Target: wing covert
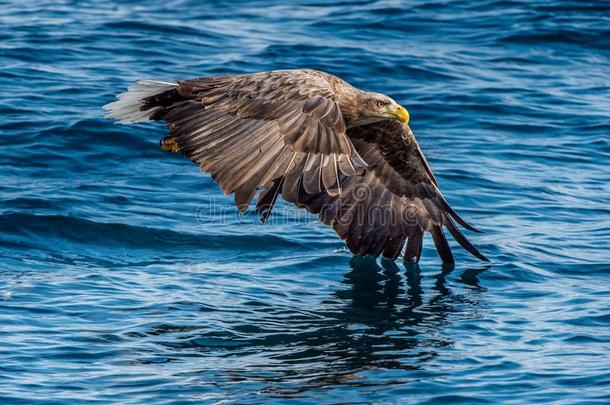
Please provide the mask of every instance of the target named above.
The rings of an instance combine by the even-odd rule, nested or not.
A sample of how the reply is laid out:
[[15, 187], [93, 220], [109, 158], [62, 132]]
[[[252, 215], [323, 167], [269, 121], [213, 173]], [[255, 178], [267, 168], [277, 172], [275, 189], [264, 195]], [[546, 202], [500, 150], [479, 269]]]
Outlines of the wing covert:
[[272, 180], [294, 172], [301, 178], [310, 192], [325, 192], [331, 195], [340, 195], [339, 174], [350, 175], [365, 165], [347, 135], [340, 107], [333, 92], [333, 85], [322, 72], [298, 70], [294, 71], [277, 71], [225, 77], [210, 77], [179, 82], [176, 88], [167, 92], [144, 100], [144, 108], [157, 108], [162, 105], [163, 109], [157, 112], [155, 118], [165, 120], [170, 130], [164, 141], [183, 153], [212, 176], [226, 194], [235, 193], [235, 203], [241, 211], [245, 210], [260, 187], [270, 186]]

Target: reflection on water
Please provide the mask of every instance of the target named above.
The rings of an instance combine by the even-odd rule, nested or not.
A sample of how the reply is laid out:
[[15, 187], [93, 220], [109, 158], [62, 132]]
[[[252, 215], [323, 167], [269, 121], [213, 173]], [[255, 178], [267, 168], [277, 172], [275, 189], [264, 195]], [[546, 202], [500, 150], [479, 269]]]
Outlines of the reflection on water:
[[[373, 383], [366, 380], [362, 374], [375, 369], [414, 371], [424, 370], [429, 361], [439, 356], [438, 349], [450, 347], [454, 342], [443, 334], [443, 330], [455, 315], [462, 319], [474, 316], [480, 292], [476, 276], [489, 267], [466, 269], [468, 289], [461, 289], [461, 294], [453, 294], [446, 279], [454, 268], [441, 266], [437, 274], [424, 276], [419, 265], [411, 262], [399, 264], [383, 260], [379, 264], [371, 258], [353, 257], [349, 263], [351, 269], [346, 273], [338, 289], [312, 309], [301, 309], [293, 307], [262, 307], [251, 312], [237, 325], [225, 326], [225, 335], [204, 327], [156, 328], [155, 334], [169, 334], [165, 345], [179, 351], [192, 349], [204, 356], [219, 354], [212, 349], [223, 349], [228, 357], [237, 356], [241, 358], [239, 364], [231, 363], [231, 367], [224, 367], [222, 361], [195, 374], [203, 378], [217, 371], [230, 381], [257, 381], [265, 385], [263, 391], [274, 395], [289, 396], [311, 389], [335, 384], [362, 385], [387, 385], [401, 383], [410, 378], [409, 373]], [[434, 280], [427, 292], [421, 284], [425, 276]], [[189, 344], [177, 344], [173, 333], [181, 333], [179, 341]]]
[[[435, 348], [452, 345], [451, 339], [442, 337], [441, 329], [448, 321], [448, 315], [460, 312], [462, 318], [470, 315], [479, 298], [465, 296], [451, 297], [451, 290], [447, 287], [446, 277], [454, 268], [442, 266], [438, 274], [434, 275], [435, 282], [431, 288], [431, 295], [426, 300], [422, 282], [423, 277], [421, 267], [415, 262], [404, 262], [404, 278], [398, 264], [392, 261], [382, 260], [380, 267], [374, 259], [355, 257], [350, 260], [351, 271], [345, 274], [343, 283], [347, 288], [338, 290], [335, 294], [340, 299], [341, 315], [335, 322], [344, 326], [345, 345], [351, 347], [355, 356], [349, 356], [344, 370], [352, 370], [376, 367], [411, 370], [423, 367], [426, 361], [437, 355]], [[488, 267], [466, 270], [479, 274]]]

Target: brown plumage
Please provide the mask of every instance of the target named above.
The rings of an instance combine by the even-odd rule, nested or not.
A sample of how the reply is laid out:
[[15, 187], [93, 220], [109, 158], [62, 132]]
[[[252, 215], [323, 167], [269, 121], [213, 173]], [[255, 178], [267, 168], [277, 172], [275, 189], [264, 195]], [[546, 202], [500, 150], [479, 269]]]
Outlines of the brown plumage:
[[164, 120], [170, 131], [161, 143], [164, 150], [182, 152], [218, 182], [225, 194], [234, 193], [236, 204], [240, 211], [246, 210], [257, 191], [261, 189], [256, 206], [263, 222], [267, 220], [278, 196], [321, 217], [322, 222], [332, 226], [354, 254], [397, 258], [405, 246], [405, 259], [419, 260], [424, 232], [430, 232], [441, 259], [446, 262], [453, 262], [451, 250], [441, 228], [446, 227], [461, 246], [481, 259], [488, 260], [467, 241], [454, 222], [476, 231], [454, 212], [439, 191], [434, 177], [408, 125], [408, 112], [386, 95], [361, 91], [335, 76], [314, 70], [285, 70], [233, 76], [209, 77], [173, 83], [142, 81], [107, 106], [109, 117], [127, 123], [151, 120]]

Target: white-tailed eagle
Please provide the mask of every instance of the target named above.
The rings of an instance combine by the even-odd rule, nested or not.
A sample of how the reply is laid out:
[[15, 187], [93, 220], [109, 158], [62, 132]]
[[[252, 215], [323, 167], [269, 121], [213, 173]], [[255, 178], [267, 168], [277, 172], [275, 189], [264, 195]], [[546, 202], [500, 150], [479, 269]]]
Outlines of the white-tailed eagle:
[[354, 254], [380, 256], [395, 259], [403, 252], [406, 260], [420, 260], [424, 232], [430, 232], [440, 258], [445, 262], [454, 262], [453, 255], [443, 232], [443, 226], [463, 248], [482, 260], [489, 260], [470, 243], [456, 225], [478, 232], [453, 210], [440, 192], [435, 178], [408, 124], [408, 111], [384, 94], [361, 91], [338, 77], [319, 71], [305, 69], [273, 71], [232, 76], [205, 77], [172, 83], [142, 80], [105, 107], [110, 113], [106, 116], [127, 124], [151, 120], [165, 121], [170, 131], [161, 143], [162, 150], [181, 152], [211, 175], [226, 194], [234, 193], [236, 206], [243, 212], [259, 190], [256, 208], [263, 222], [267, 220], [278, 197], [320, 216], [321, 221], [333, 227]]

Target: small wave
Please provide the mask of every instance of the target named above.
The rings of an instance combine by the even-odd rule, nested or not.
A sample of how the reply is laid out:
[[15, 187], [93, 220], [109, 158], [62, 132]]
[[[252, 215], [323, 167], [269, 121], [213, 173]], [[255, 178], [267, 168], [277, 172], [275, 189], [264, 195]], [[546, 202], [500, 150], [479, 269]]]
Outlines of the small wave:
[[52, 248], [59, 243], [82, 244], [88, 246], [97, 246], [106, 249], [118, 246], [133, 249], [152, 249], [160, 251], [174, 250], [178, 247], [182, 250], [195, 249], [204, 250], [229, 249], [243, 249], [247, 243], [248, 249], [267, 249], [271, 246], [275, 249], [284, 249], [301, 247], [301, 243], [277, 236], [271, 235], [250, 235], [246, 237], [242, 236], [199, 234], [193, 234], [164, 229], [155, 228], [118, 223], [109, 223], [97, 222], [81, 218], [59, 215], [36, 215], [20, 213], [6, 213], [0, 216], [0, 233], [2, 242], [18, 242], [26, 246]]
[[603, 39], [610, 37], [610, 31], [596, 32], [589, 33], [581, 31], [562, 29], [557, 30], [532, 32], [530, 31], [510, 34], [500, 38], [499, 42], [521, 44], [526, 45], [530, 45], [534, 43], [545, 44], [564, 44], [575, 45], [580, 47], [584, 45], [605, 49], [609, 49], [608, 41]]
[[102, 24], [101, 29], [103, 30], [120, 31], [145, 32], [161, 35], [166, 34], [193, 36], [207, 38], [215, 38], [215, 36], [206, 31], [202, 31], [188, 26], [184, 24], [174, 25], [164, 24], [158, 21], [151, 23], [143, 21], [129, 20], [122, 20], [120, 21], [115, 21]]

